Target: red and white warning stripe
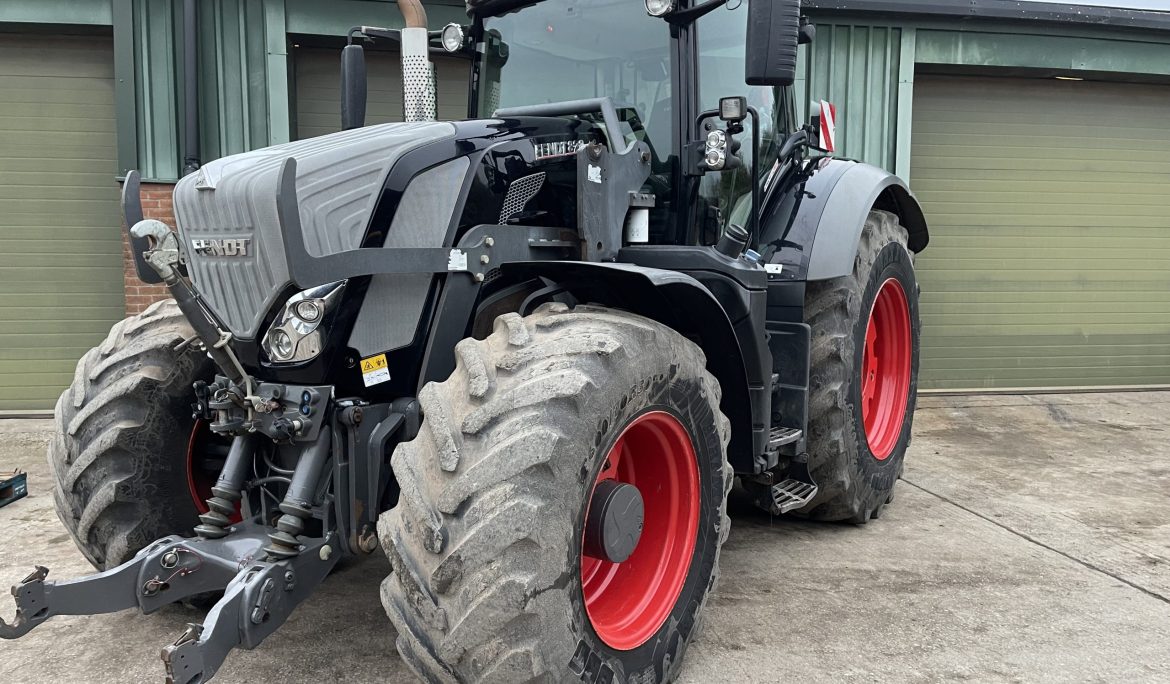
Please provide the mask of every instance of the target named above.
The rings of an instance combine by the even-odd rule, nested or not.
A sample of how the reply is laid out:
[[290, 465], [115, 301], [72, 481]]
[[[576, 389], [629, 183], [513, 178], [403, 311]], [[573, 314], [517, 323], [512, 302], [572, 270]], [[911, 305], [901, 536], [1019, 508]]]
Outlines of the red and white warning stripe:
[[820, 147], [829, 152], [834, 152], [836, 148], [835, 132], [836, 128], [836, 109], [835, 105], [824, 100], [820, 100]]

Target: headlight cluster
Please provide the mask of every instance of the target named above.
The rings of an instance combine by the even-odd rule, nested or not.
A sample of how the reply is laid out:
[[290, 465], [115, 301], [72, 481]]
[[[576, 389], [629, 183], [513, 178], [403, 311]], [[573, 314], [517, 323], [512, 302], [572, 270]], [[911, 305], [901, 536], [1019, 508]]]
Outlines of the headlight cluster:
[[726, 164], [727, 156], [727, 134], [722, 130], [715, 129], [709, 132], [706, 140], [705, 161], [708, 167], [713, 170], [722, 170]]
[[323, 346], [323, 334], [322, 325], [335, 310], [346, 282], [342, 281], [305, 290], [290, 297], [280, 314], [272, 324], [262, 340], [262, 346], [271, 361], [278, 363], [289, 363], [306, 361], [318, 356]]

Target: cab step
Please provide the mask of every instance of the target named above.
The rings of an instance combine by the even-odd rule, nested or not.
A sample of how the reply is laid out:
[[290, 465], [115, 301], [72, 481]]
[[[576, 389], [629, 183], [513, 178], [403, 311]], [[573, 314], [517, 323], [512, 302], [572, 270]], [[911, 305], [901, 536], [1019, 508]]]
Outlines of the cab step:
[[789, 467], [785, 479], [771, 486], [772, 513], [781, 514], [802, 508], [811, 502], [817, 495], [819, 488], [811, 476], [808, 466], [808, 455], [803, 453], [795, 458]]
[[815, 497], [820, 489], [816, 484], [789, 478], [772, 486], [771, 491], [774, 513], [781, 514], [804, 507]]
[[773, 427], [770, 431], [768, 445], [768, 449], [776, 449], [783, 446], [797, 442], [802, 436], [802, 430], [798, 428], [782, 427]]

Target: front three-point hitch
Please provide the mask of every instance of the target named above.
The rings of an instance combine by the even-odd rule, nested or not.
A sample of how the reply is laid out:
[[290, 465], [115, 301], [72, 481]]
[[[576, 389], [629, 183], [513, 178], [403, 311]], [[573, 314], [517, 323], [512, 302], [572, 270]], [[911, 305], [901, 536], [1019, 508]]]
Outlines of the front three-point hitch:
[[267, 560], [263, 548], [268, 542], [268, 530], [258, 525], [247, 523], [236, 526], [231, 535], [218, 539], [187, 539], [175, 537], [161, 538], [118, 567], [86, 577], [57, 582], [46, 581], [48, 569], [40, 567], [12, 589], [17, 605], [16, 619], [10, 624], [0, 619], [0, 637], [12, 639], [23, 635], [52, 616], [100, 614], [138, 607], [144, 615], [196, 594], [225, 592], [200, 625], [193, 624], [162, 652], [169, 684], [193, 684], [210, 680], [233, 647], [253, 648], [276, 629], [330, 572], [338, 557], [330, 546], [330, 538], [302, 539], [301, 554], [277, 561]]
[[57, 582], [45, 580], [49, 571], [41, 566], [12, 589], [18, 610], [12, 623], [0, 620], [0, 638], [19, 638], [52, 616], [102, 614], [138, 607], [144, 615], [196, 594], [223, 593], [201, 624], [193, 624], [161, 652], [169, 683], [196, 684], [210, 680], [233, 648], [252, 649], [284, 622], [298, 604], [315, 590], [343, 554], [374, 551], [371, 532], [376, 508], [391, 474], [382, 466], [395, 438], [417, 431], [418, 409], [413, 399], [378, 405], [329, 398], [333, 388], [248, 382], [248, 390], [219, 375], [213, 383], [196, 385], [196, 412], [214, 431], [234, 438], [194, 538], [170, 536], [155, 541], [125, 563], [90, 576]]

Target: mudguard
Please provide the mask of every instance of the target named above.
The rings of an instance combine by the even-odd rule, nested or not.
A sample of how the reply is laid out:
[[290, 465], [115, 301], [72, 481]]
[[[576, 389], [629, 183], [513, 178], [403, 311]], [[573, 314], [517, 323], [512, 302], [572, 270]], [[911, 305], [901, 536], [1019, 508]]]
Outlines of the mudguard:
[[709, 290], [689, 275], [673, 271], [620, 263], [547, 261], [510, 263], [501, 267], [506, 276], [543, 277], [555, 282], [583, 302], [593, 302], [624, 309], [662, 323], [696, 342], [707, 356], [708, 368], [722, 386], [721, 410], [731, 423], [731, 439], [728, 449], [728, 458], [736, 472], [754, 472], [753, 419], [745, 364], [733, 326], [724, 308]]
[[[804, 193], [797, 203], [791, 227], [784, 236], [785, 243], [798, 245], [803, 253], [801, 268], [805, 281], [824, 280], [847, 275], [852, 272], [861, 233], [868, 213], [874, 208], [894, 212], [909, 233], [909, 249], [916, 254], [925, 248], [929, 239], [928, 228], [921, 207], [903, 179], [880, 168], [859, 162], [833, 159], [823, 162], [804, 187]], [[771, 237], [772, 230], [765, 230], [765, 236]]]

